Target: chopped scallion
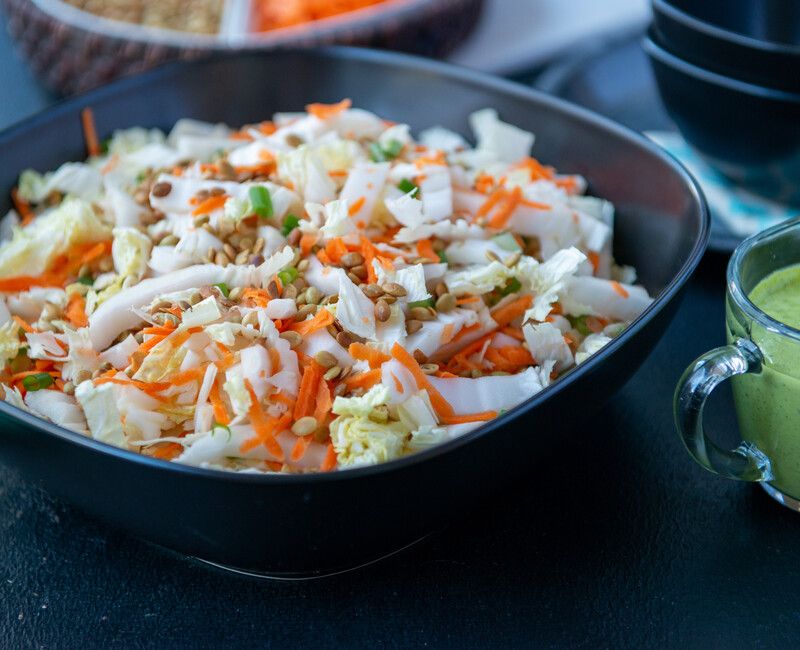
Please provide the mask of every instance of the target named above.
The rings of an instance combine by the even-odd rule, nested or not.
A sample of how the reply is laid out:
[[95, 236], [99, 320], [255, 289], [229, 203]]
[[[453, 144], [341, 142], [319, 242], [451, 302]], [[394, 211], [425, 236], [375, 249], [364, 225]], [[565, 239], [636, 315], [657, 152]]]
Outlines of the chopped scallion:
[[299, 224], [300, 220], [296, 215], [289, 213], [291, 214], [287, 214], [283, 221], [282, 228], [282, 234], [287, 237], [295, 227], [296, 228]]
[[592, 333], [592, 331], [588, 324], [588, 315], [582, 315], [575, 317], [569, 316], [568, 319], [575, 330], [576, 329], [582, 335], [586, 336]]
[[49, 387], [55, 382], [53, 378], [50, 374], [42, 372], [44, 373], [38, 373], [24, 377], [22, 383], [24, 388], [29, 391], [35, 391]]
[[250, 188], [249, 193], [249, 198], [253, 207], [253, 211], [260, 217], [265, 219], [271, 217], [273, 214], [273, 207], [271, 197], [269, 191], [264, 186], [255, 186]]
[[214, 286], [218, 288], [225, 298], [229, 297], [230, 291], [229, 287], [226, 283], [222, 282], [221, 283], [217, 283], [212, 286]]
[[511, 278], [503, 289], [499, 290], [502, 296], [506, 296], [516, 292], [520, 290], [521, 286], [520, 281], [516, 278]]
[[277, 274], [283, 286], [286, 286], [296, 280], [299, 274], [296, 268], [292, 267], [288, 267]]
[[400, 190], [406, 194], [413, 191], [418, 191], [418, 187], [411, 180], [407, 179], [402, 179], [397, 186]]
[[417, 307], [433, 307], [435, 303], [432, 297], [427, 299], [418, 301], [410, 302], [408, 304], [409, 310]]
[[403, 148], [403, 144], [397, 140], [390, 140], [385, 146], [381, 146], [378, 142], [371, 143], [368, 148], [370, 157], [373, 162], [384, 162], [395, 159], [399, 155]]

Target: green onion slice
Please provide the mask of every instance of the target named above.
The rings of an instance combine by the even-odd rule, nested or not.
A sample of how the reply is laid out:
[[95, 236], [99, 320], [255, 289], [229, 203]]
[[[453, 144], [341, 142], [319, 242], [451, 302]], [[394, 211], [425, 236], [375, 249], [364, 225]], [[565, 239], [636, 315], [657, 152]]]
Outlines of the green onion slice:
[[29, 375], [23, 378], [22, 383], [25, 389], [29, 391], [35, 391], [46, 388], [54, 384], [54, 378], [49, 373], [37, 373], [32, 375]]
[[298, 227], [300, 220], [296, 215], [289, 213], [291, 214], [287, 214], [283, 221], [282, 228], [282, 232], [283, 236], [288, 236], [294, 228]]
[[262, 218], [270, 218], [273, 214], [273, 207], [271, 197], [269, 191], [264, 186], [255, 186], [250, 188], [249, 193], [249, 198], [255, 213]]

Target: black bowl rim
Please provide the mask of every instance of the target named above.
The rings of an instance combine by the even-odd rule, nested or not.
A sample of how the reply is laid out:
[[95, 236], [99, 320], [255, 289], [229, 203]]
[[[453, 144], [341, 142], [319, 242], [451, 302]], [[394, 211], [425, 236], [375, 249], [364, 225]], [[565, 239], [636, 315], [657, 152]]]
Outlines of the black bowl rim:
[[[207, 479], [269, 485], [300, 485], [354, 480], [382, 473], [389, 473], [432, 460], [494, 431], [521, 417], [598, 366], [644, 328], [681, 290], [703, 257], [709, 239], [710, 217], [705, 198], [697, 182], [681, 164], [657, 145], [640, 134], [599, 115], [558, 98], [549, 96], [522, 85], [467, 68], [412, 55], [353, 47], [332, 46], [321, 48], [294, 48], [282, 52], [317, 56], [324, 59], [351, 60], [437, 75], [468, 85], [534, 102], [586, 122], [648, 151], [671, 167], [683, 182], [701, 212], [697, 237], [682, 267], [643, 313], [636, 318], [622, 334], [597, 353], [546, 388], [497, 418], [459, 437], [407, 456], [380, 464], [330, 472], [293, 475], [240, 473], [185, 465], [146, 456], [100, 441], [60, 426], [0, 400], [0, 413], [21, 423], [91, 450], [154, 469]], [[66, 99], [15, 124], [0, 132], [0, 148], [19, 132], [30, 130], [56, 116], [89, 107], [95, 102], [153, 84], [177, 71], [242, 58], [271, 56], [266, 52], [231, 53], [197, 61], [182, 61], [167, 63], [141, 74], [127, 77], [100, 88]]]
[[780, 90], [757, 85], [706, 69], [689, 62], [667, 49], [666, 45], [658, 42], [658, 36], [651, 27], [641, 41], [644, 51], [653, 59], [677, 71], [706, 83], [722, 87], [735, 92], [773, 101], [778, 101], [792, 103], [800, 103], [800, 93], [793, 93], [789, 91]]
[[654, 12], [662, 14], [668, 18], [681, 24], [685, 27], [709, 37], [727, 41], [744, 48], [748, 48], [771, 53], [776, 53], [800, 57], [800, 46], [796, 46], [758, 39], [750, 36], [732, 31], [702, 20], [672, 5], [666, 0], [652, 0]]
[[66, 3], [61, 0], [31, 0], [37, 9], [52, 19], [94, 35], [141, 43], [147, 43], [195, 50], [224, 51], [252, 48], [270, 48], [311, 42], [322, 43], [343, 35], [352, 36], [362, 36], [373, 31], [384, 23], [405, 22], [412, 20], [419, 12], [444, 4], [449, 0], [391, 0], [375, 7], [368, 7], [313, 22], [313, 31], [306, 24], [261, 32], [250, 32], [233, 37], [222, 34], [203, 34], [136, 24], [97, 15]]

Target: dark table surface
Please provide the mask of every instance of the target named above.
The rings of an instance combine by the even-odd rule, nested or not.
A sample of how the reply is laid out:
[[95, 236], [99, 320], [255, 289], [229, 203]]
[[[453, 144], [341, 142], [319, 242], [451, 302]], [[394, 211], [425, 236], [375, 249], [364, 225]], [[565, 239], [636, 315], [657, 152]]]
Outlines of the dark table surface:
[[[676, 380], [693, 357], [723, 342], [724, 257], [709, 253], [691, 283], [673, 326], [638, 373], [595, 418], [593, 427], [566, 435], [555, 456], [533, 460], [526, 487], [502, 497], [496, 509], [478, 512], [409, 551], [369, 568], [332, 578], [296, 583], [255, 580], [227, 574], [123, 535], [40, 493], [7, 466], [0, 473], [0, 647], [206, 647], [228, 645], [460, 646], [683, 647], [788, 647], [800, 638], [800, 563], [795, 555], [800, 537], [800, 517], [772, 502], [759, 488], [712, 477], [692, 463], [673, 430], [670, 401]], [[0, 38], [0, 126], [7, 125], [53, 100], [38, 87], [11, 51], [4, 33]], [[729, 393], [713, 398], [707, 423], [727, 442], [736, 440]]]

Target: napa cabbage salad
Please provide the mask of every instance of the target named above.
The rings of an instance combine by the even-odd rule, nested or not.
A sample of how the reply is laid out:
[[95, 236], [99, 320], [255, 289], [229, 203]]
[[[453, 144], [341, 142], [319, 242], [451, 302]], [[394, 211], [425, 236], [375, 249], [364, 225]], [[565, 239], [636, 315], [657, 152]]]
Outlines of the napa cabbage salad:
[[460, 135], [437, 126], [413, 135], [408, 125], [389, 122], [344, 100], [336, 104], [310, 104], [304, 112], [276, 114], [272, 120], [238, 128], [181, 119], [168, 134], [139, 127], [116, 132], [102, 144], [95, 134], [91, 112], [83, 113], [89, 158], [45, 173], [26, 170], [12, 193], [15, 207], [0, 223], [0, 351], [2, 398], [15, 406], [96, 439], [149, 456], [194, 466], [249, 472], [315, 473], [385, 462], [455, 438], [521, 403], [606, 345], [652, 302], [632, 268], [616, 264], [612, 255], [613, 205], [585, 195], [586, 181], [581, 176], [560, 173], [530, 157], [535, 135], [501, 120], [492, 108], [470, 115], [474, 147]]

